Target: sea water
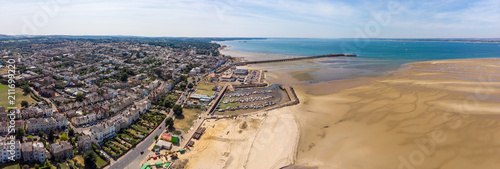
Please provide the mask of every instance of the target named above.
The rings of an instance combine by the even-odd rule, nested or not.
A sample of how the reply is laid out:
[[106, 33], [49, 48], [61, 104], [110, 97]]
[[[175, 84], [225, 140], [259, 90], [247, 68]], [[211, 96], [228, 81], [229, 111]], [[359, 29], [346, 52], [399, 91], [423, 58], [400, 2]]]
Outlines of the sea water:
[[[230, 50], [297, 56], [312, 56], [329, 54], [334, 53], [345, 53], [356, 54], [357, 58], [344, 58], [346, 59], [333, 58], [325, 60], [317, 61], [315, 68], [324, 68], [322, 72], [316, 74], [314, 81], [323, 81], [352, 78], [379, 75], [389, 71], [395, 70], [405, 63], [423, 61], [453, 59], [476, 58], [485, 58], [500, 57], [500, 43], [451, 42], [441, 41], [396, 40], [362, 39], [320, 39], [298, 38], [266, 38], [268, 39], [245, 40], [226, 41], [218, 42], [220, 44], [230, 46]], [[290, 67], [287, 69], [296, 69], [304, 67]]]

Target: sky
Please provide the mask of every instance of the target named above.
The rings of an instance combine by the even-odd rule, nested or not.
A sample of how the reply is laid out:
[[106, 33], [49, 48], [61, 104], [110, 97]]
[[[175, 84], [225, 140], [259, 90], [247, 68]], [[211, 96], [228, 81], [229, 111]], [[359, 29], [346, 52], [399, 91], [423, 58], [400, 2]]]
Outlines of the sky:
[[429, 1], [419, 0], [390, 1], [384, 0], [227, 0], [151, 0], [147, 2], [136, 0], [0, 0], [0, 34], [15, 35], [23, 34], [32, 35], [120, 35], [162, 37], [281, 37], [314, 38], [500, 38], [500, 0], [433, 0]]

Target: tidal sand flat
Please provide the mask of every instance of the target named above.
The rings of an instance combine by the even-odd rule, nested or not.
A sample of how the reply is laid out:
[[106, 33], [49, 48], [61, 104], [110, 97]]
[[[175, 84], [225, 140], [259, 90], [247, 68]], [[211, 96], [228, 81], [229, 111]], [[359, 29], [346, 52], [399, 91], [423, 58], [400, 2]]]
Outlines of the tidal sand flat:
[[[359, 79], [361, 83], [356, 80], [322, 83], [301, 86], [303, 90], [298, 92], [301, 104], [292, 108], [301, 130], [296, 166], [347, 169], [399, 169], [436, 168], [444, 169], [497, 168], [500, 164], [500, 100], [500, 59], [467, 59], [465, 60], [449, 60], [414, 63], [406, 65], [400, 70], [381, 77]], [[332, 90], [338, 83], [343, 89], [339, 91]], [[330, 94], [323, 94], [329, 91], [335, 91]], [[317, 94], [324, 90], [322, 96]], [[345, 87], [351, 83], [352, 87]]]

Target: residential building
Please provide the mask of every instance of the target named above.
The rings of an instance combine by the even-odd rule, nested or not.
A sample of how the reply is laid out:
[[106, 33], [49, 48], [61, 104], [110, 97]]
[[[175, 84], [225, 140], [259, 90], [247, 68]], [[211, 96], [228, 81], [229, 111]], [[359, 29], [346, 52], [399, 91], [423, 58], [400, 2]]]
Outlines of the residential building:
[[33, 143], [33, 161], [37, 162], [44, 163], [48, 157], [47, 158], [48, 151], [43, 144], [44, 143], [39, 142], [37, 143]]
[[73, 152], [73, 148], [68, 141], [62, 141], [60, 142], [51, 144], [51, 150], [53, 155], [56, 160], [61, 161], [62, 161], [68, 158], [72, 158], [74, 156]]
[[89, 135], [85, 135], [83, 136], [79, 136], [78, 138], [77, 145], [80, 152], [84, 152], [92, 149], [92, 137]]
[[26, 143], [22, 143], [21, 147], [22, 155], [24, 162], [33, 162], [33, 146], [31, 142], [24, 142]]
[[91, 128], [91, 133], [93, 137], [94, 137], [98, 144], [102, 144], [107, 140], [114, 137], [116, 133], [115, 132], [115, 126], [106, 122], [106, 123], [97, 124]]
[[5, 163], [10, 162], [13, 160], [19, 160], [21, 157], [21, 148], [20, 141], [16, 140], [12, 140], [8, 141], [4, 140], [0, 140], [0, 159], [2, 163]]

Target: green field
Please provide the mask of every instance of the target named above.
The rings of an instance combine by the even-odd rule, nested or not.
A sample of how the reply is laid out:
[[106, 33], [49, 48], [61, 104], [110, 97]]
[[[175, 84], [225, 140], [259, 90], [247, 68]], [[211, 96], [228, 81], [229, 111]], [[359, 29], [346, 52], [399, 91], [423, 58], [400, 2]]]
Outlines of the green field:
[[236, 107], [240, 105], [236, 103], [231, 103], [225, 104], [221, 102], [219, 108], [220, 109], [226, 109], [228, 107]]
[[[23, 95], [22, 89], [18, 88], [16, 88], [15, 91], [15, 101], [16, 105], [20, 110], [21, 106], [21, 101], [25, 100], [28, 101], [29, 104], [37, 102], [35, 100], [31, 98], [29, 94], [27, 95]], [[9, 103], [8, 93], [8, 89], [9, 89], [7, 85], [0, 84], [0, 106], [8, 107], [12, 107], [11, 106]]]
[[211, 91], [210, 89], [210, 91], [206, 90], [197, 90], [193, 93], [196, 94], [201, 94], [206, 95], [210, 97], [215, 93], [215, 91]]
[[100, 167], [108, 163], [98, 155], [97, 158], [97, 159], [96, 163], [98, 167]]
[[191, 127], [196, 119], [198, 118], [198, 114], [194, 113], [189, 113], [185, 111], [189, 111], [189, 109], [184, 109], [183, 112], [184, 112], [183, 115], [184, 116], [181, 120], [181, 118], [176, 118], [174, 122], [174, 128], [179, 129], [185, 132], [189, 132], [188, 131]]
[[214, 85], [207, 84], [203, 83], [201, 83], [197, 85], [196, 88], [197, 89], [201, 90], [205, 90], [212, 91], [212, 89], [216, 86]]
[[211, 90], [216, 86], [214, 85], [207, 84], [203, 83], [201, 83], [197, 85], [195, 89], [198, 89], [193, 93], [197, 94], [201, 94], [206, 95], [210, 97], [211, 96], [216, 92]]

